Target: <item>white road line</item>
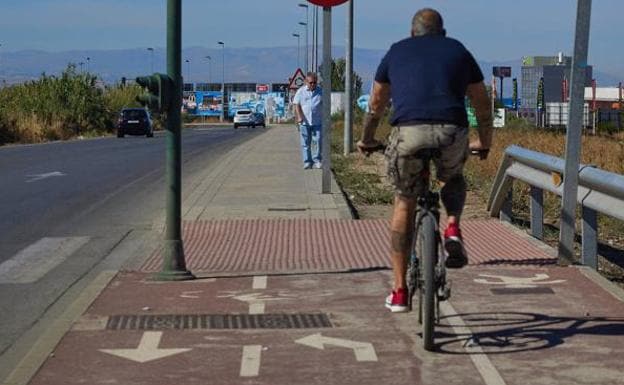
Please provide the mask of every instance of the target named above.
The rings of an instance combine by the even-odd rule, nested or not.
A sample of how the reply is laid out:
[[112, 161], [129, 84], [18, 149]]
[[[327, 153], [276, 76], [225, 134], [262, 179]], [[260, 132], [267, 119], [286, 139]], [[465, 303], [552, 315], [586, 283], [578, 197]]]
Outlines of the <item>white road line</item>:
[[[483, 379], [486, 385], [506, 385], [504, 380], [496, 368], [483, 351], [480, 346], [477, 345], [471, 346], [468, 343], [464, 348], [469, 355], [473, 363]], [[453, 329], [456, 334], [461, 335], [472, 335], [472, 332], [448, 301], [444, 301], [440, 303], [440, 307], [443, 314], [449, 317], [452, 317]]]
[[257, 302], [253, 303], [250, 303], [249, 306], [249, 314], [264, 314], [265, 312], [265, 303], [263, 302]]
[[19, 252], [10, 259], [0, 264], [0, 284], [23, 284], [36, 282], [74, 253], [89, 241], [90, 237], [81, 237], [49, 238], [46, 237], [39, 240]]
[[243, 352], [240, 371], [240, 377], [254, 377], [258, 376], [260, 368], [262, 345], [247, 345], [243, 347]]
[[256, 276], [254, 277], [253, 278], [253, 283], [252, 288], [260, 290], [261, 289], [266, 289], [267, 287], [267, 281], [268, 277], [266, 276]]

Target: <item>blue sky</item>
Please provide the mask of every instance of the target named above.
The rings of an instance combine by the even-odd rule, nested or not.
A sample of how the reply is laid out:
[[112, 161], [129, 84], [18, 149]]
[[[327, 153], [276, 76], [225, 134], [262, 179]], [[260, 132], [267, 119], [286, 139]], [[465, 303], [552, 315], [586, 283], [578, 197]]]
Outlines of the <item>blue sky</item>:
[[[362, 48], [385, 48], [408, 34], [411, 17], [417, 9], [427, 6], [440, 10], [444, 17], [449, 35], [460, 39], [481, 60], [491, 61], [517, 59], [524, 55], [549, 55], [561, 50], [568, 54], [572, 52], [576, 0], [432, 0], [428, 1], [408, 0], [355, 0], [355, 45]], [[16, 51], [24, 49], [39, 49], [49, 51], [130, 48], [165, 45], [165, 0], [0, 0], [0, 41], [2, 51]], [[185, 47], [195, 46], [216, 47], [217, 40], [224, 40], [229, 47], [263, 47], [296, 45], [296, 39], [290, 35], [294, 32], [303, 32], [297, 22], [305, 20], [305, 10], [297, 6], [298, 0], [183, 0], [184, 19], [183, 42]], [[624, 77], [624, 52], [617, 32], [622, 30], [624, 11], [624, 0], [594, 0], [593, 5], [590, 51], [590, 62], [600, 70]], [[345, 33], [345, 5], [334, 9], [334, 44], [343, 46]]]

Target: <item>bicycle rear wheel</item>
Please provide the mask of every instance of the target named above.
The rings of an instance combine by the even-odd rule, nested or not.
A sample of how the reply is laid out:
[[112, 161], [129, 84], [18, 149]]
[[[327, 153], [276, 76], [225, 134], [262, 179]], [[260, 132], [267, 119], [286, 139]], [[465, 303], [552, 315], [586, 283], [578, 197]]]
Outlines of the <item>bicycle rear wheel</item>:
[[423, 283], [420, 289], [422, 291], [420, 308], [422, 309], [422, 330], [424, 349], [430, 351], [434, 349], [434, 335], [436, 300], [436, 294], [437, 290], [435, 280], [435, 268], [437, 261], [437, 245], [435, 220], [431, 215], [427, 215], [422, 218], [420, 226], [419, 237], [421, 276]]

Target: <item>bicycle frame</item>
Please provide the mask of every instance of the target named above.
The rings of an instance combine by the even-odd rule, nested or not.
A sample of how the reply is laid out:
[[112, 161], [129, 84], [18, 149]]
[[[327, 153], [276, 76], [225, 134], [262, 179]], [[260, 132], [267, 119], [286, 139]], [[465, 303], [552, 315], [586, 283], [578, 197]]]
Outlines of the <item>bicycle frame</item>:
[[[414, 235], [412, 245], [412, 254], [408, 263], [408, 308], [412, 310], [413, 295], [417, 292], [419, 301], [418, 316], [419, 323], [423, 326], [423, 339], [426, 350], [433, 350], [433, 324], [440, 322], [440, 312], [439, 305], [441, 301], [446, 300], [450, 297], [450, 284], [446, 281], [445, 253], [441, 252], [443, 248], [439, 225], [439, 194], [431, 191], [430, 187], [429, 168], [431, 154], [425, 154], [424, 159], [426, 166], [423, 172], [423, 179], [426, 179], [426, 192], [418, 198], [414, 222]], [[428, 319], [423, 320], [423, 303], [428, 306], [427, 315]], [[423, 242], [425, 238], [428, 243], [427, 252], [422, 252]], [[426, 265], [432, 267], [429, 274], [422, 267]], [[434, 258], [430, 261], [422, 260], [423, 254], [430, 254], [424, 258]], [[427, 222], [427, 226], [423, 226], [423, 222]], [[422, 228], [428, 226], [428, 231]], [[428, 240], [424, 237], [434, 237]], [[429, 278], [433, 282], [426, 282]], [[425, 287], [431, 288], [428, 292]], [[423, 234], [425, 230], [428, 234]]]

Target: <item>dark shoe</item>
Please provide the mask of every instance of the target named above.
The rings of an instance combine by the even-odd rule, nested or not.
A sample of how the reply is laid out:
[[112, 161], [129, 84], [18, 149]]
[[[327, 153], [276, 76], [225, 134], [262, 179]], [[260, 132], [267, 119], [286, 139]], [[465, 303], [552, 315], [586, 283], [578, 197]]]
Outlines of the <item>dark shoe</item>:
[[446, 267], [458, 269], [468, 265], [468, 260], [466, 251], [464, 247], [461, 232], [457, 224], [450, 224], [445, 231], [444, 236], [444, 246], [448, 256], [446, 260]]

